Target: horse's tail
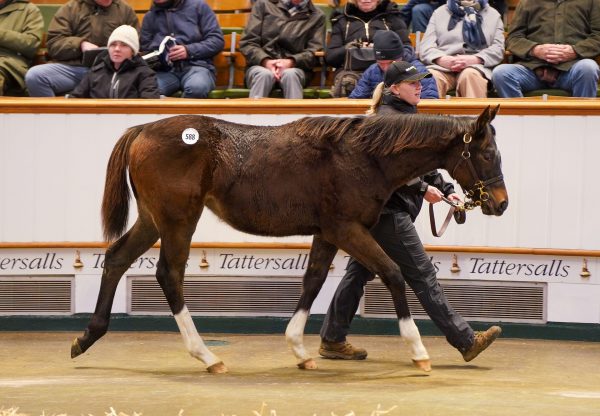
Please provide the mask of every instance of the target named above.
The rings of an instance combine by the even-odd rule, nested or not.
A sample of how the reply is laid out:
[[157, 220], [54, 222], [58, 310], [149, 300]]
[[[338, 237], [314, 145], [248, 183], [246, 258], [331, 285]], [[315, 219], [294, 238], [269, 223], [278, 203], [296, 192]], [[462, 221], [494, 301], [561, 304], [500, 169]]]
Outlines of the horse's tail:
[[102, 215], [103, 234], [106, 241], [111, 241], [116, 239], [124, 233], [127, 224], [130, 198], [129, 188], [127, 182], [127, 170], [129, 163], [129, 150], [132, 143], [144, 127], [140, 125], [128, 129], [119, 140], [116, 144], [111, 154], [107, 167], [106, 179], [101, 211]]

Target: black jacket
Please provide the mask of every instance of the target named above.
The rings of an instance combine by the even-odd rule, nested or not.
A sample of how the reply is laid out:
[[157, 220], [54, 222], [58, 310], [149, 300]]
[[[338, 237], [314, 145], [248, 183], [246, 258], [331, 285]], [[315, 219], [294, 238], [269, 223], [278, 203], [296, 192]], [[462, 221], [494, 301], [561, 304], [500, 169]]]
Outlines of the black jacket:
[[70, 97], [81, 98], [161, 98], [155, 73], [140, 56], [135, 56], [131, 59], [124, 62], [116, 72], [107, 52], [98, 56], [98, 57], [88, 72], [79, 84], [69, 95]]
[[409, 32], [400, 14], [400, 9], [397, 4], [388, 0], [383, 0], [374, 11], [365, 14], [353, 4], [347, 3], [342, 10], [334, 12], [331, 17], [332, 29], [331, 37], [326, 49], [325, 60], [331, 66], [337, 68], [343, 67], [346, 53], [346, 45], [356, 40], [372, 43], [375, 32], [379, 30], [392, 30], [398, 33], [403, 43], [404, 51], [403, 60], [410, 61], [416, 59], [409, 37]]
[[[423, 203], [424, 195], [429, 185], [436, 187], [446, 196], [455, 192], [453, 185], [451, 183], [445, 182], [441, 174], [437, 171], [432, 171], [422, 176], [414, 179], [407, 184], [397, 189], [392, 195], [383, 208], [382, 213], [405, 212], [409, 214], [413, 222], [414, 222], [420, 211]], [[391, 95], [384, 95], [382, 103], [377, 112], [379, 114], [408, 113], [416, 113], [416, 107], [409, 104]]]

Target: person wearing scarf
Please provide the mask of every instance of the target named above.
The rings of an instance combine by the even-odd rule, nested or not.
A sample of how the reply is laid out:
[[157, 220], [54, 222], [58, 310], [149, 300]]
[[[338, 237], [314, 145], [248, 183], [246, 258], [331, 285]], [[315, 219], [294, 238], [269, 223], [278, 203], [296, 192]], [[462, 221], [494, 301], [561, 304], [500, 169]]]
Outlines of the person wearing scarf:
[[486, 98], [492, 75], [492, 69], [503, 61], [504, 55], [504, 24], [498, 11], [488, 5], [488, 0], [448, 0], [446, 5], [435, 10], [430, 21], [421, 44], [420, 56], [436, 81], [440, 97], [444, 96], [450, 91], [454, 90], [457, 97]]

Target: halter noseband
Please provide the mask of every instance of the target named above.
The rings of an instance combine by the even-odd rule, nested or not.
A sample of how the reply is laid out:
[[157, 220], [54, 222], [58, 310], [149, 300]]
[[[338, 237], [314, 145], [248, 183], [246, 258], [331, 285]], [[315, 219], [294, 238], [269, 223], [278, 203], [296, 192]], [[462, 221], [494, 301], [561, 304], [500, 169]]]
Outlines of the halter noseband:
[[[471, 154], [469, 150], [470, 143], [472, 142], [472, 134], [466, 132], [463, 137], [464, 147], [460, 158], [452, 171], [453, 178], [455, 172], [462, 162], [466, 162], [474, 182], [470, 189], [465, 190], [465, 201], [463, 205], [456, 208], [470, 211], [471, 210], [478, 206], [481, 206], [482, 202], [489, 200], [491, 194], [486, 191], [486, 187], [497, 182], [503, 181], [503, 174], [483, 181], [479, 178], [471, 160]], [[479, 196], [477, 199], [473, 199], [477, 191]]]

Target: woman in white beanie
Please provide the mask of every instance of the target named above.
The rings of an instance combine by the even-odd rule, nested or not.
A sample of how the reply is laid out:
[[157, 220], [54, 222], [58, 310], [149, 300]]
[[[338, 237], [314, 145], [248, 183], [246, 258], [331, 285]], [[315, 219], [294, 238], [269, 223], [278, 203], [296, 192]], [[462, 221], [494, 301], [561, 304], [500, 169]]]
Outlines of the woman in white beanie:
[[139, 37], [136, 29], [126, 24], [118, 27], [113, 31], [108, 40], [108, 53], [102, 53], [97, 57], [89, 71], [69, 97], [82, 98], [160, 98], [157, 80], [154, 72], [138, 54], [139, 50]]

